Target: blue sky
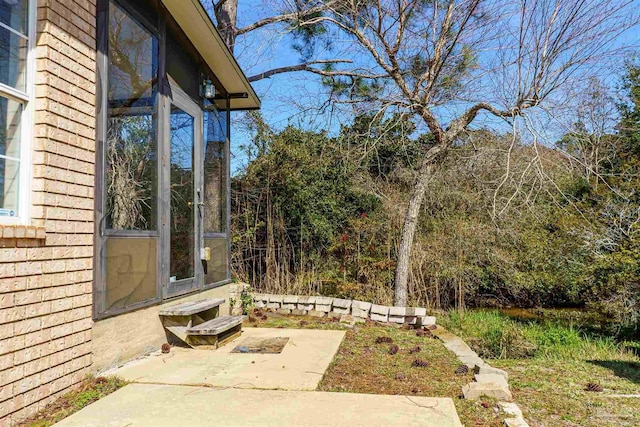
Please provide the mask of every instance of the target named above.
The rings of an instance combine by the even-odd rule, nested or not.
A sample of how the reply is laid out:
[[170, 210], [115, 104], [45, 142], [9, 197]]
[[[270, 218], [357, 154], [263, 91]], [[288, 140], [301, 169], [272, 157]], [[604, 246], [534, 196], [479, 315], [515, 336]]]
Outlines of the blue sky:
[[[348, 122], [352, 116], [349, 112], [337, 111], [329, 109], [319, 111], [318, 105], [326, 98], [318, 76], [309, 73], [298, 72], [278, 75], [271, 78], [255, 82], [253, 86], [262, 100], [262, 114], [268, 124], [278, 131], [290, 124], [317, 131], [325, 130], [331, 134], [337, 132], [341, 123]], [[259, 72], [282, 66], [297, 64], [301, 62], [300, 54], [292, 48], [293, 37], [281, 28], [279, 32], [263, 31], [259, 30], [239, 39], [236, 47], [235, 54], [246, 75], [250, 76]], [[238, 28], [265, 17], [273, 15], [273, 0], [239, 0], [238, 11]], [[232, 128], [232, 174], [246, 164], [246, 159], [239, 147], [248, 142], [251, 137], [241, 119], [241, 113], [234, 113]], [[488, 127], [505, 130], [503, 121], [486, 115], [475, 121], [474, 127]], [[620, 64], [606, 64], [600, 74], [601, 78], [613, 84], [616, 80], [616, 69], [621, 70]], [[637, 30], [629, 31], [620, 38], [620, 43], [638, 44], [640, 37]], [[341, 44], [340, 36], [335, 38], [334, 49], [341, 58], [354, 53], [345, 49], [346, 43]], [[446, 110], [439, 111], [441, 118], [446, 121], [447, 116], [456, 115], [460, 112], [460, 106], [454, 106]], [[540, 135], [541, 138], [554, 139], [558, 132], [551, 124], [547, 123], [542, 126], [549, 135]], [[319, 47], [313, 59], [321, 59], [331, 57], [327, 52]], [[549, 120], [542, 115], [534, 119], [542, 121]], [[201, 0], [205, 6], [210, 5], [210, 0]]]

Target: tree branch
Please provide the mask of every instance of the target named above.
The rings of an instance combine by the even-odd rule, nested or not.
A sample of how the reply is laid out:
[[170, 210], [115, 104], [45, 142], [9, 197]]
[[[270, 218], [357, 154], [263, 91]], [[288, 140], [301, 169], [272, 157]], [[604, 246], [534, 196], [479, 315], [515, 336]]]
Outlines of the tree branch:
[[295, 72], [302, 71], [309, 72], [323, 76], [330, 77], [335, 77], [339, 76], [370, 79], [388, 78], [388, 74], [377, 74], [363, 73], [351, 70], [352, 71], [343, 71], [339, 70], [333, 71], [325, 70], [313, 67], [312, 65], [323, 64], [346, 63], [351, 63], [354, 61], [342, 59], [338, 59], [336, 60], [317, 60], [295, 65], [286, 66], [273, 69], [257, 74], [248, 78], [248, 82], [253, 82], [272, 77], [272, 76], [289, 72]]
[[327, 9], [334, 2], [328, 2], [305, 10], [298, 10], [294, 12], [283, 14], [262, 19], [243, 28], [237, 30], [237, 35], [241, 35], [265, 26], [277, 23], [286, 22], [294, 20], [300, 20], [320, 12]]

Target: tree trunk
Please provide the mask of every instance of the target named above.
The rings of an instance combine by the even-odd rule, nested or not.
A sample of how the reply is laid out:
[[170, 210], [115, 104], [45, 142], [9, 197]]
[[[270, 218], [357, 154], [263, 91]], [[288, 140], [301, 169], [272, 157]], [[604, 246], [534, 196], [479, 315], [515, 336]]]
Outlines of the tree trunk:
[[436, 162], [446, 150], [448, 145], [446, 142], [442, 142], [431, 148], [426, 154], [421, 167], [419, 171], [417, 180], [410, 197], [409, 203], [405, 213], [405, 218], [402, 230], [400, 244], [398, 249], [394, 288], [394, 306], [406, 306], [408, 294], [408, 281], [412, 247], [421, 207], [427, 191], [427, 186], [436, 166]]
[[225, 43], [233, 54], [234, 48], [237, 35], [237, 12], [238, 0], [219, 0], [218, 4], [214, 4], [214, 11], [218, 25], [218, 29]]

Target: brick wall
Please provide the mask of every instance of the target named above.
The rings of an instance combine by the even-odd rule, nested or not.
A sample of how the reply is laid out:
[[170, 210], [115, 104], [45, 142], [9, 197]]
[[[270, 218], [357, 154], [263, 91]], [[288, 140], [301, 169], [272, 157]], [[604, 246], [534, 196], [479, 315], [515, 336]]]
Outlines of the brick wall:
[[91, 361], [93, 220], [93, 205], [95, 157], [95, 0], [38, 0], [34, 127], [32, 146], [31, 227], [0, 227], [0, 425], [7, 425], [34, 413], [78, 383], [88, 371]]

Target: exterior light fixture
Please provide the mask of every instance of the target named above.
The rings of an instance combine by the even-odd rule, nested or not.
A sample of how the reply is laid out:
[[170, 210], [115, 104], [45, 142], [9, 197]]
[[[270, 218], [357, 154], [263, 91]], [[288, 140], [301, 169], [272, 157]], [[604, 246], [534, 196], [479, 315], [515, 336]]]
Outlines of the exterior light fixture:
[[211, 80], [207, 78], [202, 83], [202, 95], [204, 98], [211, 99], [215, 97], [216, 92], [215, 87], [211, 81]]

